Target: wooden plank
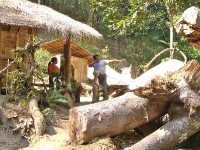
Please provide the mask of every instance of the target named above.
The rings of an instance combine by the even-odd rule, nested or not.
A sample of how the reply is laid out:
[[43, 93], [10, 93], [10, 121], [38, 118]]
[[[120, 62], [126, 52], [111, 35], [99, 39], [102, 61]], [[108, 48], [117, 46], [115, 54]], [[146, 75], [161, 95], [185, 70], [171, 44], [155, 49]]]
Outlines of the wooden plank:
[[87, 81], [87, 63], [88, 63], [87, 59], [75, 57], [73, 55], [71, 58], [71, 63], [74, 67], [75, 68], [75, 72], [74, 79], [78, 81], [79, 82], [83, 82]]
[[5, 56], [6, 58], [10, 58], [10, 47], [6, 47], [5, 50]]
[[3, 41], [1, 43], [1, 48], [0, 46], [1, 49], [0, 54], [3, 55], [5, 54], [5, 48], [6, 46], [5, 41], [6, 40], [2, 39]]

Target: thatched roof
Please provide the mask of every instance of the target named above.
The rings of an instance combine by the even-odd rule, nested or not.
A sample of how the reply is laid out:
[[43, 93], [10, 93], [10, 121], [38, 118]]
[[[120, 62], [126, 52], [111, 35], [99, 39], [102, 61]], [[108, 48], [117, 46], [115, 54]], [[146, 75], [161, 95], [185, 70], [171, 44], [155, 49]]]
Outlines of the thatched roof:
[[97, 41], [97, 40], [102, 38], [102, 35], [96, 31], [96, 30], [91, 27], [87, 25], [74, 20], [66, 15], [60, 13], [48, 7], [27, 1], [28, 0], [0, 0], [0, 24], [7, 25], [11, 25], [27, 27], [33, 27], [38, 28], [47, 29], [50, 31], [57, 31], [62, 34], [63, 37], [67, 37], [70, 35], [75, 38], [80, 40], [85, 39], [92, 41]]
[[[64, 45], [66, 40], [62, 38], [63, 39], [60, 39], [49, 42], [42, 44], [40, 47], [47, 50], [48, 51], [53, 54], [63, 54], [64, 52]], [[90, 63], [93, 62], [93, 58], [91, 53], [81, 47], [77, 44], [75, 42], [71, 41], [70, 46], [71, 51], [71, 55], [76, 57], [83, 58], [87, 59], [89, 64]]]

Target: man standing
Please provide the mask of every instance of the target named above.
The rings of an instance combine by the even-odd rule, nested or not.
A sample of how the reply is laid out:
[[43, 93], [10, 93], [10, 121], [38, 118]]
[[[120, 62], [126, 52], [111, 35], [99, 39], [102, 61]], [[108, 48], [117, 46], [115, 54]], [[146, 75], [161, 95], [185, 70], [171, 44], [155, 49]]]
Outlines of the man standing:
[[108, 100], [107, 84], [106, 66], [109, 63], [114, 62], [118, 62], [115, 60], [108, 60], [110, 61], [104, 60], [100, 60], [100, 58], [98, 54], [94, 54], [93, 56], [94, 62], [93, 61], [90, 65], [89, 63], [89, 67], [94, 67], [94, 71], [98, 71], [99, 73], [98, 80], [99, 78], [99, 84], [101, 84], [102, 85], [103, 95], [104, 100]]

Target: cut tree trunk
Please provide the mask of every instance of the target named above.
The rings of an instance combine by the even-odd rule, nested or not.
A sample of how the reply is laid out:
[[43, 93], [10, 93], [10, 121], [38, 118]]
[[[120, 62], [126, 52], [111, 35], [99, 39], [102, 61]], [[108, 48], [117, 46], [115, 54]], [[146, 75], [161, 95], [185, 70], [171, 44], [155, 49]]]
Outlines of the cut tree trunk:
[[[185, 140], [200, 130], [200, 117], [199, 115], [189, 119], [188, 114], [184, 109], [183, 106], [179, 104], [175, 104], [175, 106], [173, 106], [173, 119], [168, 123], [163, 126], [148, 136], [143, 139], [139, 142], [130, 147], [125, 149], [126, 150], [136, 150], [134, 149], [143, 150], [158, 150], [169, 149], [184, 141]], [[200, 110], [197, 110], [197, 114], [199, 114], [200, 112]]]
[[[160, 103], [159, 101], [154, 102], [152, 101], [148, 101], [148, 99], [139, 97], [131, 93], [126, 93], [126, 94], [111, 100], [106, 101], [85, 106], [77, 107], [71, 109], [69, 115], [69, 134], [71, 142], [75, 144], [82, 144], [87, 142], [98, 136], [111, 135], [116, 135], [134, 128], [153, 120], [160, 116], [164, 114], [164, 113], [167, 108], [167, 102]], [[176, 60], [171, 60], [161, 64], [151, 69], [146, 72], [141, 76], [129, 84], [135, 84], [131, 86], [133, 89], [142, 86], [146, 86], [150, 84], [152, 79], [156, 76], [164, 76], [168, 72], [173, 72], [179, 69], [184, 65], [183, 62]]]
[[33, 117], [34, 123], [36, 134], [38, 136], [40, 136], [44, 134], [45, 132], [46, 127], [46, 123], [45, 119], [43, 115], [40, 111], [38, 107], [38, 103], [41, 98], [40, 96], [34, 96], [30, 99], [29, 104], [29, 112], [32, 117]]
[[148, 99], [138, 97], [131, 92], [117, 98], [102, 102], [83, 106], [75, 107], [70, 109], [69, 120], [69, 133], [70, 139], [73, 144], [82, 144], [87, 142], [98, 136], [111, 135], [111, 136], [116, 135], [134, 128], [146, 123], [166, 113], [165, 111], [168, 103], [163, 103], [151, 101], [146, 100]]
[[145, 87], [140, 87], [132, 91], [137, 95], [141, 97], [146, 98], [153, 100], [157, 100], [168, 101], [177, 101], [177, 100], [182, 102], [183, 103], [188, 107], [190, 111], [189, 116], [195, 112], [195, 108], [199, 106], [200, 106], [200, 97], [194, 93], [200, 90], [200, 79], [199, 81], [200, 75], [200, 66], [197, 60], [191, 60], [183, 67], [177, 71], [173, 73], [169, 73], [167, 74], [163, 77], [158, 77], [152, 80], [150, 85]]
[[200, 9], [197, 8], [193, 6], [184, 11], [184, 12], [180, 18], [176, 23], [174, 27], [175, 27], [177, 33], [178, 33], [187, 38], [190, 44], [199, 49], [200, 49]]

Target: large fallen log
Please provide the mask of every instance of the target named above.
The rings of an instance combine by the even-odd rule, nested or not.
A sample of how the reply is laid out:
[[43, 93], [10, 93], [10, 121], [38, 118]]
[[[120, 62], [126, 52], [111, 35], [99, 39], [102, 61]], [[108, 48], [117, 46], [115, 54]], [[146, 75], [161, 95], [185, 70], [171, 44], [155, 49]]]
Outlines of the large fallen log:
[[155, 78], [156, 76], [160, 77], [164, 77], [166, 73], [178, 71], [177, 70], [184, 66], [184, 63], [181, 61], [175, 59], [171, 59], [173, 60], [170, 60], [166, 62], [164, 62], [152, 68], [144, 73], [140, 76], [134, 80], [130, 80], [129, 83], [130, 83], [129, 85], [129, 89], [135, 89], [139, 87], [144, 87], [149, 85], [150, 83], [151, 85], [151, 80]]
[[[82, 144], [87, 142], [98, 136], [111, 135], [116, 135], [125, 131], [129, 130], [146, 123], [162, 115], [165, 111], [167, 107], [167, 103], [165, 102], [162, 103], [158, 101], [154, 102], [147, 99], [143, 98], [137, 96], [132, 93], [126, 93], [125, 95], [118, 97], [114, 99], [90, 105], [85, 106], [77, 107], [70, 109], [69, 118], [69, 134], [71, 142], [75, 144]], [[146, 86], [151, 83], [150, 81], [153, 77], [158, 76], [164, 76], [168, 72], [172, 72], [177, 70], [184, 65], [182, 62], [177, 60], [170, 60], [170, 61], [163, 63], [148, 71], [134, 81], [132, 89], [142, 86]]]
[[[182, 142], [200, 130], [200, 117], [199, 115], [189, 119], [187, 111], [186, 112], [182, 105], [176, 104], [176, 106], [173, 106], [173, 114], [174, 118], [168, 123], [163, 126], [148, 136], [143, 139], [139, 142], [130, 147], [125, 149], [126, 150], [136, 150], [134, 149], [143, 150], [158, 150], [169, 149], [173, 147]], [[197, 113], [198, 115], [200, 112], [200, 110], [198, 110]]]
[[180, 18], [176, 23], [175, 26], [174, 26], [177, 32], [178, 33], [187, 38], [190, 44], [199, 49], [200, 49], [200, 9], [197, 8], [193, 6], [184, 11], [184, 12]]
[[134, 128], [146, 123], [166, 113], [165, 111], [168, 103], [163, 103], [151, 101], [148, 101], [148, 99], [138, 97], [131, 92], [129, 92], [122, 96], [103, 102], [77, 107], [70, 109], [69, 120], [69, 134], [71, 142], [75, 144], [82, 144], [87, 142], [98, 136], [110, 135], [111, 136], [116, 135]]

